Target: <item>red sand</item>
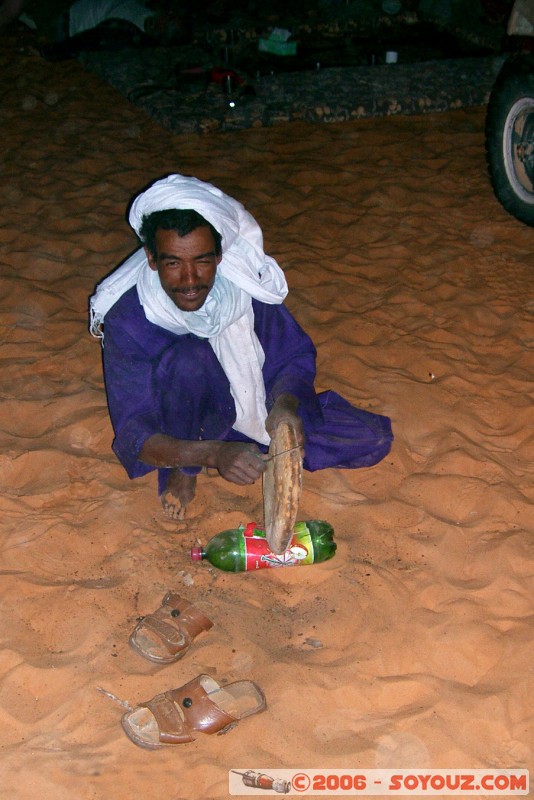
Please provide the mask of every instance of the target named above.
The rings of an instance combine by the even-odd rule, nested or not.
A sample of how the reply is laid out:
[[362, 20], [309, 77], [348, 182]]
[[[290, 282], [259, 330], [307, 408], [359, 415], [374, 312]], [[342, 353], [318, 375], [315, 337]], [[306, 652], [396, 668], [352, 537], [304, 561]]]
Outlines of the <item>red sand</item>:
[[[21, 800], [226, 798], [230, 768], [527, 768], [532, 765], [533, 383], [533, 231], [505, 214], [492, 195], [484, 160], [484, 109], [313, 126], [298, 124], [210, 136], [172, 136], [75, 63], [52, 64], [14, 51], [8, 39], [2, 51], [2, 161], [4, 206], [0, 230], [3, 270], [1, 443], [2, 638], [0, 696], [2, 797]], [[285, 267], [290, 288], [288, 305], [318, 345], [318, 389], [334, 388], [358, 405], [392, 416], [396, 438], [390, 457], [371, 470], [306, 473], [299, 518], [324, 518], [334, 524], [339, 553], [326, 564], [245, 575], [223, 574], [187, 558], [191, 545], [262, 515], [261, 486], [243, 488], [204, 476], [186, 522], [165, 519], [157, 501], [155, 475], [131, 483], [112, 453], [98, 342], [87, 333], [87, 300], [96, 282], [137, 245], [125, 221], [125, 204], [144, 184], [172, 170], [213, 182], [245, 203], [264, 228], [266, 249]], [[268, 709], [221, 737], [199, 736], [194, 743], [151, 753], [133, 746], [120, 729], [121, 707], [101, 689], [132, 705], [187, 681], [202, 671], [222, 680], [254, 679], [267, 695]], [[144, 662], [126, 643], [138, 616], [155, 609], [167, 588], [174, 588], [204, 609], [216, 624], [179, 663], [163, 669]]]

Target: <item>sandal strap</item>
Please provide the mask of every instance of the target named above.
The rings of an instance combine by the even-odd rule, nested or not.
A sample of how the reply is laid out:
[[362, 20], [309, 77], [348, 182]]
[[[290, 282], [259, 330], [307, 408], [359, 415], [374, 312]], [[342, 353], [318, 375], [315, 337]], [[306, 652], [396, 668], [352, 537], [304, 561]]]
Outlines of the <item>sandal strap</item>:
[[187, 600], [176, 593], [168, 592], [163, 599], [160, 607], [154, 612], [143, 617], [139, 622], [130, 638], [130, 642], [137, 650], [136, 637], [143, 629], [147, 629], [155, 633], [167, 651], [171, 659], [188, 648], [199, 633], [209, 630], [213, 625], [211, 620]]
[[193, 731], [198, 731], [208, 734], [223, 733], [238, 722], [237, 718], [220, 709], [205, 691], [198, 676], [180, 688], [168, 691], [143, 704], [151, 711], [157, 722], [160, 733], [160, 742], [165, 743], [182, 743], [194, 740]]
[[[175, 620], [175, 624], [186, 631], [193, 640], [200, 632], [209, 630], [213, 626], [213, 622], [204, 614], [187, 600], [177, 594], [172, 592], [168, 592], [162, 602], [161, 613], [165, 613], [166, 621], [173, 625], [172, 620]], [[167, 608], [171, 608], [171, 618], [169, 621], [168, 613]]]
[[159, 739], [161, 743], [172, 744], [186, 743], [194, 741], [194, 737], [185, 722], [182, 718], [175, 704], [169, 696], [170, 692], [166, 692], [156, 696], [151, 700], [141, 705], [149, 709], [155, 718], [159, 732]]
[[210, 734], [220, 732], [228, 726], [238, 722], [238, 718], [222, 710], [211, 698], [203, 687], [201, 681], [202, 676], [200, 675], [182, 686], [169, 692], [173, 702], [177, 703], [182, 709], [188, 725], [194, 730]]

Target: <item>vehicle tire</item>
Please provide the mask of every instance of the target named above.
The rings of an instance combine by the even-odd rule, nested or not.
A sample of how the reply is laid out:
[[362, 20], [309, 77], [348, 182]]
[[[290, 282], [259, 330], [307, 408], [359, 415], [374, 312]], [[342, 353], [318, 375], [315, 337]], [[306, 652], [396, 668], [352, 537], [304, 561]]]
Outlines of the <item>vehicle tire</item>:
[[497, 199], [509, 213], [527, 225], [534, 226], [534, 57], [529, 55], [512, 58], [503, 66], [490, 95], [486, 118], [486, 155], [491, 183]]

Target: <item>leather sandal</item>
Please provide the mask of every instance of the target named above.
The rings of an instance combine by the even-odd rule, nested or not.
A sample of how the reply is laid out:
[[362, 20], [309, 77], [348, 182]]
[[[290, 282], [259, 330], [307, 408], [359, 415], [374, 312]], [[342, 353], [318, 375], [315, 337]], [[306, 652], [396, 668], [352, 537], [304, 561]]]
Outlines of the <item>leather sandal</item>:
[[169, 591], [163, 599], [161, 606], [153, 613], [142, 618], [136, 626], [129, 639], [129, 643], [134, 650], [144, 657], [155, 663], [164, 664], [172, 663], [180, 659], [187, 651], [196, 637], [203, 631], [209, 630], [213, 625], [212, 621], [187, 600], [175, 593]]
[[209, 675], [201, 674], [183, 686], [160, 694], [123, 715], [121, 722], [125, 732], [132, 742], [143, 748], [154, 749], [169, 745], [187, 743], [195, 740], [195, 732], [220, 735], [226, 733], [246, 717], [263, 711], [266, 707], [266, 702], [263, 692], [254, 682], [246, 680], [235, 682], [221, 686]]

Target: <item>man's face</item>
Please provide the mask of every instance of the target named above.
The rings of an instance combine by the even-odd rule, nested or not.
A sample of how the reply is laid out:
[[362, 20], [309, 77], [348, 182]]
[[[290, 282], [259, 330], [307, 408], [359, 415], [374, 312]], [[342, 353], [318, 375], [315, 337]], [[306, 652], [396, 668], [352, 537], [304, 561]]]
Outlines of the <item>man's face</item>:
[[152, 254], [145, 248], [149, 265], [153, 270], [158, 272], [162, 288], [180, 310], [190, 312], [200, 309], [205, 302], [215, 280], [217, 267], [222, 257], [216, 255], [213, 235], [208, 227], [202, 225], [181, 238], [175, 231], [159, 229], [156, 234], [156, 254]]

